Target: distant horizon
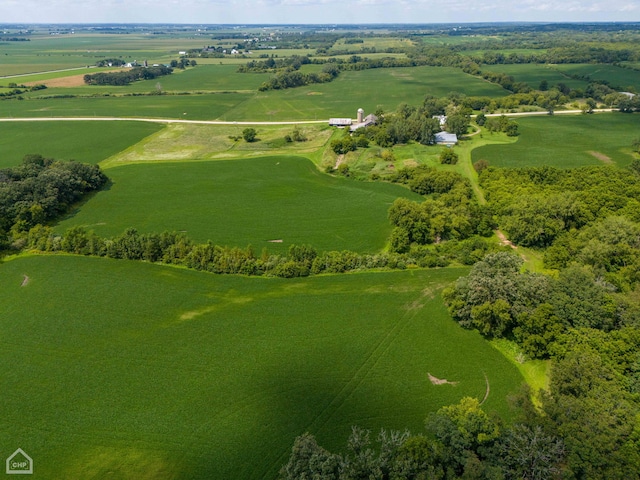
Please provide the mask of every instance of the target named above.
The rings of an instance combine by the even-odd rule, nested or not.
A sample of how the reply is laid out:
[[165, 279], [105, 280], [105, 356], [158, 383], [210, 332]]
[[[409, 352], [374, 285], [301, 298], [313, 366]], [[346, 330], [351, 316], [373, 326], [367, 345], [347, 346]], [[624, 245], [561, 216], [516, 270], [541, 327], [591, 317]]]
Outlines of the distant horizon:
[[560, 3], [547, 0], [489, 0], [485, 2], [468, 2], [464, 0], [450, 0], [444, 4], [435, 0], [353, 0], [346, 2], [339, 0], [177, 0], [159, 3], [154, 0], [50, 0], [45, 3], [40, 0], [0, 0], [4, 19], [2, 24], [155, 24], [198, 25], [373, 25], [420, 25], [486, 23], [632, 23], [640, 22], [640, 0], [570, 0]]
[[0, 22], [0, 26], [103, 26], [149, 26], [153, 25], [178, 26], [221, 26], [244, 27], [279, 26], [287, 26], [291, 27], [300, 26], [320, 26], [324, 27], [331, 26], [374, 26], [378, 27], [391, 26], [445, 26], [468, 25], [485, 26], [498, 25], [576, 25], [605, 25], [609, 24], [640, 25], [640, 20], [592, 20], [588, 21], [528, 20], [503, 20], [498, 21], [420, 22], [362, 22], [358, 23], [350, 22], [303, 23], [299, 22], [285, 23], [279, 22], [251, 23], [247, 22], [239, 23], [217, 23], [195, 22], [168, 22], [164, 21], [148, 22], [45, 22], [27, 21]]

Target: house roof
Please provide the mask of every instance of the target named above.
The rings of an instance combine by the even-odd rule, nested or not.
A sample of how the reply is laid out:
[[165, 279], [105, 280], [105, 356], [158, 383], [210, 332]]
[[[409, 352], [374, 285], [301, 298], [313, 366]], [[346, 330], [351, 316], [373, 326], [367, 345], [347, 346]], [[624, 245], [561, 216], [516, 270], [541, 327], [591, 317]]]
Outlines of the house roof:
[[458, 140], [456, 134], [445, 132], [439, 132], [435, 134], [435, 140], [436, 144], [456, 144]]

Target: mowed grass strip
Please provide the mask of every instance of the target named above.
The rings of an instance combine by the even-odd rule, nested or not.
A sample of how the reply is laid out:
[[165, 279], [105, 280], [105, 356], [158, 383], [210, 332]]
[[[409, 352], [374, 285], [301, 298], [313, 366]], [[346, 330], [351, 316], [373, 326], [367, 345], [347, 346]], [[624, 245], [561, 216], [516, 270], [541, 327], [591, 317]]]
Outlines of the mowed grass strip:
[[421, 201], [420, 196], [398, 185], [360, 182], [343, 178], [338, 178], [322, 173], [307, 158], [279, 156], [248, 159], [187, 163], [130, 165], [108, 169], [107, 174], [113, 182], [112, 186], [96, 195], [56, 227], [59, 231], [80, 224], [105, 236], [118, 235], [131, 226], [142, 232], [183, 231], [194, 240], [201, 242], [210, 240], [219, 245], [246, 246], [250, 244], [260, 253], [262, 247], [281, 251], [293, 244], [310, 244], [321, 250], [353, 250], [361, 252], [375, 252], [382, 249], [390, 232], [387, 210], [398, 196]]
[[144, 122], [115, 121], [63, 122], [0, 122], [0, 151], [0, 169], [20, 164], [23, 157], [28, 154], [40, 154], [48, 158], [54, 158], [58, 160], [75, 160], [79, 162], [95, 164], [127, 148], [148, 136], [164, 128], [162, 125]]
[[[148, 479], [217, 478], [245, 480], [275, 477], [296, 436], [310, 430], [328, 449], [343, 449], [352, 424], [379, 431], [381, 427], [421, 431], [427, 414], [468, 395], [482, 400], [490, 382], [490, 393], [484, 408], [509, 416], [505, 396], [517, 389], [522, 379], [513, 365], [474, 332], [462, 330], [448, 316], [440, 298], [440, 289], [467, 270], [445, 269], [330, 276], [291, 280], [221, 276], [136, 262], [66, 256], [23, 257], [0, 265], [0, 329], [0, 360], [4, 368], [0, 378], [0, 444], [25, 450], [34, 459], [39, 478], [133, 478]], [[455, 385], [431, 385], [427, 374], [459, 383]]]
[[[514, 119], [520, 126], [520, 135], [515, 143], [506, 145], [488, 145], [472, 150], [472, 162], [485, 158], [491, 166], [502, 167], [532, 167], [546, 165], [561, 168], [570, 168], [591, 165], [602, 165], [613, 164], [624, 167], [633, 160], [631, 145], [634, 139], [638, 137], [638, 122], [640, 118], [636, 114], [609, 113], [591, 115], [522, 117]], [[491, 134], [483, 133], [490, 138]]]

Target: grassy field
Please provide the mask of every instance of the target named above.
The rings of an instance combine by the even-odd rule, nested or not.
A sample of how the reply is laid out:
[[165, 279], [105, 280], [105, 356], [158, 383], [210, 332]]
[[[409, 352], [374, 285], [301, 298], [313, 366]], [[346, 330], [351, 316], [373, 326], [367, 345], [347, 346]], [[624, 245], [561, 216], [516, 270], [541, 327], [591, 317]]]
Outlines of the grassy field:
[[516, 82], [523, 82], [529, 85], [531, 88], [538, 89], [541, 81], [546, 80], [550, 88], [560, 83], [562, 83], [573, 89], [580, 88], [584, 89], [588, 85], [588, 81], [573, 79], [564, 74], [554, 66], [539, 64], [514, 64], [512, 65], [483, 65], [481, 70], [486, 71], [504, 73], [513, 77]]
[[[186, 160], [193, 161], [245, 158], [268, 155], [302, 155], [308, 157], [321, 168], [325, 167], [321, 163], [325, 148], [333, 135], [339, 135], [334, 128], [325, 124], [285, 125], [255, 125], [258, 140], [250, 143], [242, 140], [242, 133], [247, 125], [202, 125], [181, 123], [168, 125], [162, 130], [101, 163], [104, 168], [125, 164], [176, 161]], [[308, 140], [301, 142], [286, 142], [284, 137], [293, 133], [296, 128]], [[334, 157], [331, 164], [335, 164]]]
[[[634, 139], [638, 137], [638, 116], [634, 114], [613, 113], [609, 114], [516, 118], [520, 128], [520, 135], [515, 144], [503, 145], [488, 145], [472, 150], [472, 162], [482, 159], [488, 160], [490, 165], [500, 167], [527, 167], [545, 165], [566, 168], [594, 165], [614, 164], [620, 166], [625, 166], [633, 160], [631, 146]], [[485, 137], [491, 135], [484, 132]]]
[[625, 90], [631, 87], [636, 90], [640, 90], [640, 71], [622, 68], [614, 65], [598, 64], [560, 64], [555, 66], [556, 69], [568, 75], [575, 75], [586, 76], [593, 80], [603, 80], [608, 82], [613, 87]]
[[[246, 246], [250, 244], [259, 252], [264, 247], [279, 252], [293, 244], [310, 244], [321, 250], [351, 250], [363, 252], [374, 252], [383, 249], [391, 228], [387, 220], [387, 210], [398, 196], [420, 201], [420, 196], [398, 185], [360, 182], [343, 178], [336, 178], [320, 172], [310, 160], [301, 157], [279, 156], [209, 162], [137, 164], [108, 169], [106, 173], [114, 183], [110, 188], [97, 194], [56, 228], [62, 230], [74, 225], [85, 225], [102, 235], [115, 235], [132, 226], [142, 232], [185, 231], [193, 239], [202, 242], [209, 240], [222, 245]], [[283, 240], [277, 244], [271, 240]]]
[[1, 122], [0, 147], [1, 151], [0, 168], [14, 166], [20, 163], [24, 155], [38, 153], [46, 157], [62, 160], [75, 160], [85, 163], [98, 163], [136, 143], [145, 137], [163, 129], [163, 125], [143, 122], [102, 122], [98, 121], [82, 122], [45, 122]]
[[[476, 333], [461, 329], [448, 317], [438, 291], [467, 270], [448, 269], [317, 277], [293, 281], [214, 275], [142, 263], [66, 256], [23, 257], [0, 265], [0, 328], [7, 333], [0, 339], [0, 359], [4, 372], [0, 379], [0, 445], [19, 446], [32, 456], [38, 478], [241, 479], [273, 478], [289, 453], [294, 437], [309, 430], [330, 450], [343, 449], [352, 424], [379, 431], [381, 427], [422, 431], [426, 414], [466, 396], [483, 399], [489, 381], [490, 393], [483, 408], [510, 417], [505, 399], [523, 380], [515, 367]], [[459, 383], [455, 385], [431, 385], [427, 373]]]

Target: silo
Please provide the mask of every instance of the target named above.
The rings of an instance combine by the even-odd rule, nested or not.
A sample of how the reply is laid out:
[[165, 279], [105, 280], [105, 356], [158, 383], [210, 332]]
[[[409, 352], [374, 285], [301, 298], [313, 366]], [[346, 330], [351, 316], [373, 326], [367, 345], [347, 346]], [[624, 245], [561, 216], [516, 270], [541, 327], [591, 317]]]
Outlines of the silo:
[[364, 110], [361, 108], [359, 108], [357, 112], [357, 123], [362, 123], [364, 120]]

